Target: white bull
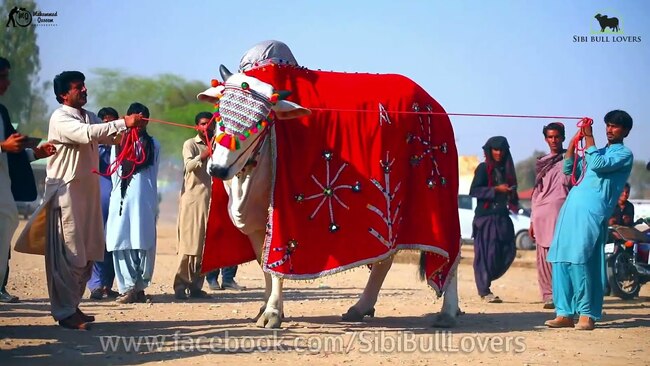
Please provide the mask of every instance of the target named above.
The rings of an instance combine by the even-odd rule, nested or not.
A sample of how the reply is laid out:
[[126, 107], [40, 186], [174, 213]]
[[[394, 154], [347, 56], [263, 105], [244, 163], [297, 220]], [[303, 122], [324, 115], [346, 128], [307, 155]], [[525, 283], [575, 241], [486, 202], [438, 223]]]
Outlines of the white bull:
[[[248, 236], [259, 263], [262, 263], [263, 248], [266, 232], [268, 210], [271, 204], [272, 174], [273, 168], [272, 146], [275, 142], [274, 126], [270, 125], [257, 135], [238, 142], [240, 146], [236, 149], [227, 148], [228, 143], [215, 144], [213, 155], [208, 163], [208, 170], [211, 175], [223, 180], [229, 196], [229, 214], [236, 227]], [[374, 308], [380, 289], [393, 261], [392, 256], [373, 265], [367, 284], [360, 298], [343, 316], [343, 321], [360, 321], [366, 316], [374, 316]], [[199, 95], [198, 100], [216, 103], [230, 90], [240, 90], [242, 85], [246, 85], [250, 92], [248, 96], [255, 95], [263, 99], [271, 97], [275, 92], [272, 86], [242, 73], [232, 74], [222, 65], [221, 72], [224, 84], [209, 89]], [[283, 279], [265, 271], [265, 305], [261, 308], [257, 320], [257, 327], [276, 328], [281, 327], [283, 312], [283, 300], [282, 295]], [[459, 312], [456, 269], [454, 268], [444, 295], [444, 302], [440, 313], [435, 317], [433, 327], [454, 327]], [[276, 120], [290, 119], [309, 114], [310, 111], [294, 103], [279, 100], [272, 106], [262, 106], [255, 120], [262, 114], [269, 114], [271, 108], [275, 113]], [[228, 114], [233, 104], [225, 105], [225, 99], [221, 99], [220, 112], [223, 118]], [[229, 125], [226, 129], [234, 134], [236, 129], [241, 127]], [[257, 163], [253, 165], [246, 163], [253, 160]], [[245, 130], [251, 126], [242, 126]]]

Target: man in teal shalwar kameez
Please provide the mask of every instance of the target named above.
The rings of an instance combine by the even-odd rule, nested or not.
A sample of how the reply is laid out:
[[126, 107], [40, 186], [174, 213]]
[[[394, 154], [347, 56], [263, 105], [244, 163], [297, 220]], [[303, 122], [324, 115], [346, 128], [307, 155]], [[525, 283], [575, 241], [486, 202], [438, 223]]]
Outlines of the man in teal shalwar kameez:
[[[596, 149], [591, 126], [582, 127], [570, 142], [564, 163], [564, 174], [571, 174], [574, 162], [574, 146], [581, 137], [585, 138], [585, 159], [579, 159], [576, 174], [581, 174], [582, 165], [586, 164], [583, 180], [571, 190], [561, 210], [547, 259], [553, 265], [553, 298], [556, 308], [556, 318], [545, 323], [549, 328], [572, 327], [581, 330], [590, 330], [594, 328], [594, 321], [600, 319], [603, 305], [604, 247], [607, 223], [632, 169], [633, 157], [631, 150], [623, 145], [624, 138], [628, 136], [633, 124], [632, 118], [625, 111], [615, 110], [606, 114], [605, 120], [608, 143], [605, 148]], [[578, 322], [574, 327], [573, 319], [576, 313], [580, 316]]]

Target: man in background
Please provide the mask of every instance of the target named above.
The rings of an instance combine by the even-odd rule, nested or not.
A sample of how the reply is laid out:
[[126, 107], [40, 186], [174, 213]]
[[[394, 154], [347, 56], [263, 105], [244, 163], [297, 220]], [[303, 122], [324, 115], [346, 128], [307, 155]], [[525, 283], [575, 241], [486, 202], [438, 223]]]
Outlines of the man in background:
[[554, 309], [552, 286], [552, 266], [546, 259], [555, 229], [555, 224], [561, 208], [565, 201], [571, 186], [570, 176], [563, 174], [563, 163], [565, 150], [563, 144], [565, 137], [565, 130], [564, 125], [558, 122], [553, 122], [543, 128], [544, 138], [550, 149], [550, 153], [536, 160], [536, 178], [532, 196], [530, 235], [536, 241], [538, 282], [541, 296], [544, 303], [543, 308], [548, 309]]
[[628, 201], [630, 194], [630, 187], [629, 183], [625, 183], [624, 189], [619, 198], [612, 215], [609, 220], [609, 225], [621, 225], [630, 227], [634, 226], [634, 218], [635, 214], [634, 205]]
[[[115, 273], [112, 253], [108, 252], [105, 248], [103, 261], [94, 263], [91, 277], [87, 284], [87, 286], [90, 291], [90, 299], [101, 300], [105, 297], [108, 298], [117, 298], [120, 294], [112, 289], [115, 277]], [[99, 175], [101, 205], [104, 228], [105, 231], [109, 210], [110, 197], [112, 189], [112, 185], [111, 176], [107, 176]], [[112, 145], [106, 144], [99, 144], [98, 150], [99, 160], [99, 172], [105, 175], [110, 164]], [[105, 123], [119, 119], [119, 114], [113, 107], [106, 107], [99, 110], [97, 115], [100, 120]]]
[[196, 136], [185, 141], [183, 145], [182, 154], [184, 170], [183, 184], [181, 188], [178, 219], [178, 250], [179, 264], [173, 283], [175, 298], [185, 301], [188, 297], [197, 298], [205, 298], [210, 296], [202, 288], [205, 279], [201, 274], [201, 264], [211, 196], [211, 185], [212, 181], [206, 169], [206, 163], [211, 154], [206, 143], [210, 143], [214, 134], [215, 124], [211, 123], [212, 113], [206, 112], [200, 112], [195, 117], [195, 125], [207, 133], [199, 132]]

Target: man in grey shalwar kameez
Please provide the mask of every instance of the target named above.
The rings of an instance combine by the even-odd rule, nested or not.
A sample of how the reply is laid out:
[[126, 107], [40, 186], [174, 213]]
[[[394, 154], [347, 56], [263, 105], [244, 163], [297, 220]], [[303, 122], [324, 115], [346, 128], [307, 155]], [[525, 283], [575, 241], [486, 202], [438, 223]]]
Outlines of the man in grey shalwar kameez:
[[[49, 125], [48, 140], [54, 144], [57, 151], [48, 162], [44, 201], [19, 237], [20, 246], [24, 248], [33, 247], [40, 237], [46, 236], [45, 250], [46, 274], [52, 315], [64, 328], [79, 329], [88, 329], [88, 323], [94, 321], [94, 317], [84, 314], [78, 307], [91, 273], [93, 262], [103, 260], [105, 243], [99, 188], [99, 176], [92, 172], [98, 168], [98, 143], [112, 144], [116, 135], [127, 128], [144, 125], [141, 115], [132, 115], [119, 120], [104, 123], [93, 113], [82, 108], [87, 102], [87, 92], [84, 75], [77, 71], [65, 71], [55, 77], [53, 84], [55, 96], [62, 106], [52, 114]], [[43, 212], [46, 223], [46, 233], [37, 231], [43, 228], [37, 223]]]

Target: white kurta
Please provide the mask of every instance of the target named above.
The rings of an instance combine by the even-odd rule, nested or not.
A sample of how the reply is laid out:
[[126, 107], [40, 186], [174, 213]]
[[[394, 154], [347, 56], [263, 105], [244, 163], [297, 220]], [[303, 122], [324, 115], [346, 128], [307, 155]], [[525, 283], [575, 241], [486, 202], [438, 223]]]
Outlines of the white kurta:
[[[133, 175], [129, 184], [122, 203], [121, 188], [121, 180], [119, 176], [123, 173], [119, 167], [118, 172], [111, 177], [113, 186], [110, 199], [106, 238], [107, 251], [134, 249], [149, 250], [156, 247], [156, 211], [158, 202], [157, 185], [157, 177], [159, 164], [160, 146], [157, 140], [153, 139], [155, 155], [153, 164]], [[111, 162], [115, 160], [116, 149], [114, 146], [111, 155]]]
[[[54, 209], [61, 208], [61, 229], [65, 243], [66, 255], [70, 263], [78, 267], [83, 267], [90, 261], [103, 261], [105, 242], [99, 188], [99, 176], [92, 171], [98, 169], [98, 143], [112, 144], [118, 132], [126, 130], [124, 119], [104, 123], [92, 112], [81, 110], [63, 105], [52, 113], [49, 124], [48, 141], [54, 144], [57, 151], [48, 162], [43, 206], [51, 204]], [[42, 237], [46, 234], [33, 232], [31, 219], [21, 234], [21, 246], [26, 246], [36, 238]]]

